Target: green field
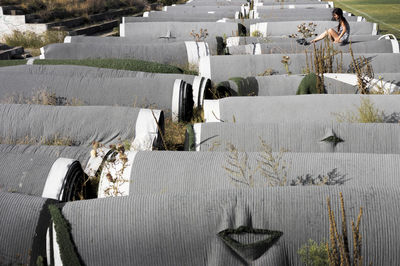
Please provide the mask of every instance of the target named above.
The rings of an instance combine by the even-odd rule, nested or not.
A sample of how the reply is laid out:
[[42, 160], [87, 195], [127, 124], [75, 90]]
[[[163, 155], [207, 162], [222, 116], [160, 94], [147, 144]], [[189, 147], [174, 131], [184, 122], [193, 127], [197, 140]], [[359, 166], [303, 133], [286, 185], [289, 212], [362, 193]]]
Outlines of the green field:
[[383, 34], [391, 33], [395, 35], [400, 40], [400, 0], [334, 0], [335, 7], [339, 7], [351, 13], [365, 17], [369, 22], [375, 22], [379, 24], [380, 33]]

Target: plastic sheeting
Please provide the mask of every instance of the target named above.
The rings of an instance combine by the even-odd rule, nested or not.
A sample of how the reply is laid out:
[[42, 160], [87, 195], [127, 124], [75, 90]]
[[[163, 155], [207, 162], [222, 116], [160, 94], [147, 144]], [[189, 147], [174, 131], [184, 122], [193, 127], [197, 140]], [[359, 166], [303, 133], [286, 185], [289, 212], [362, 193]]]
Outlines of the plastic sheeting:
[[[235, 11], [229, 10], [203, 10], [203, 11], [192, 8], [193, 9], [189, 9], [181, 10], [178, 14], [177, 12], [153, 11], [148, 12], [147, 15], [148, 18], [171, 18], [170, 22], [171, 21], [175, 21], [174, 17], [182, 17], [205, 18], [210, 18], [214, 19], [214, 22], [220, 19], [225, 18], [234, 18], [235, 16]], [[238, 13], [240, 10], [240, 6], [237, 11]]]
[[19, 75], [42, 75], [61, 76], [73, 78], [99, 78], [103, 79], [114, 78], [155, 78], [153, 79], [162, 78], [169, 78], [181, 79], [188, 83], [192, 84], [195, 78], [195, 75], [175, 74], [167, 74], [146, 72], [112, 69], [85, 66], [73, 65], [21, 65], [17, 66], [1, 67], [0, 74]]
[[[159, 147], [161, 139], [159, 137], [156, 122], [150, 110], [144, 109], [125, 107], [87, 106], [54, 106], [32, 105], [6, 104], [0, 104], [0, 119], [2, 127], [0, 129], [0, 138], [7, 140], [14, 141], [28, 138], [43, 141], [51, 141], [55, 139], [59, 139], [67, 141], [74, 145], [90, 145], [93, 141], [97, 141], [107, 145], [118, 141], [118, 139], [125, 140], [132, 140], [140, 134], [151, 137], [154, 141], [152, 143], [155, 147]], [[164, 120], [162, 111], [154, 110], [154, 114], [161, 129], [163, 129]]]
[[24, 154], [30, 154], [33, 156], [41, 156], [57, 158], [63, 157], [64, 158], [73, 158], [79, 161], [84, 168], [89, 161], [91, 154], [90, 156], [91, 147], [83, 146], [65, 146], [57, 145], [59, 146], [39, 145], [22, 145], [4, 144], [0, 144], [0, 153], [3, 154], [9, 153]]
[[373, 107], [388, 116], [400, 112], [400, 97], [388, 95], [351, 95], [329, 94], [314, 94], [312, 95], [254, 97], [230, 97], [217, 100], [206, 100], [204, 106], [204, 118], [206, 122], [219, 122], [254, 123], [304, 121], [327, 122], [336, 121], [337, 117], [333, 113], [355, 112], [358, 116], [358, 109], [364, 101], [369, 101]]
[[[290, 38], [286, 35], [282, 35], [284, 36], [269, 36], [265, 38], [261, 37], [228, 37], [226, 42], [228, 47], [231, 46], [243, 45], [255, 43], [287, 43], [285, 42], [291, 43], [295, 43], [297, 39]], [[380, 35], [350, 35], [349, 40], [352, 42], [356, 42], [375, 41], [379, 39], [381, 37], [386, 39], [384, 36]]]
[[257, 124], [243, 123], [215, 123], [195, 124], [193, 140], [191, 144], [189, 134], [187, 139], [188, 147], [202, 151], [226, 151], [230, 144], [235, 146], [238, 151], [263, 151], [261, 140], [271, 147], [273, 151], [279, 152], [281, 149], [292, 152], [328, 152], [351, 153], [373, 153], [400, 154], [400, 137], [399, 133], [400, 129], [398, 124], [384, 123], [330, 123], [297, 121], [288, 123], [270, 123], [266, 122]]
[[48, 210], [48, 205], [57, 202], [52, 200], [15, 193], [10, 193], [0, 192], [0, 208], [1, 212], [0, 221], [0, 263], [3, 265], [36, 265], [37, 256], [46, 256], [46, 232], [50, 222], [50, 216]]
[[199, 34], [201, 29], [203, 30], [207, 30], [208, 35], [207, 39], [222, 35], [231, 36], [234, 34], [240, 35], [241, 33], [245, 34], [246, 32], [245, 27], [238, 23], [228, 23], [206, 22], [139, 22], [135, 23], [128, 23], [122, 24], [122, 30], [125, 34], [120, 36], [132, 38], [133, 37], [140, 38], [143, 40], [152, 40], [162, 38], [172, 38], [194, 40], [194, 38], [191, 34], [192, 32]]
[[296, 9], [300, 10], [307, 9], [326, 9], [330, 8], [330, 7], [328, 3], [317, 2], [313, 3], [296, 3], [298, 2], [291, 4], [284, 3], [280, 3], [276, 2], [278, 3], [268, 3], [264, 4], [264, 2], [262, 6], [257, 6], [255, 9], [256, 11], [263, 10], [288, 9]]
[[[164, 194], [152, 194], [68, 203], [63, 207], [62, 212], [71, 225], [71, 234], [83, 263], [87, 265], [220, 265], [241, 265], [246, 261], [255, 265], [300, 265], [300, 258], [297, 253], [299, 248], [310, 239], [319, 242], [329, 237], [329, 225], [326, 198], [330, 196], [333, 212], [338, 213], [340, 209], [339, 192], [343, 192], [347, 220], [356, 220], [359, 208], [363, 208], [360, 230], [364, 261], [373, 261], [375, 265], [387, 265], [400, 259], [398, 254], [400, 233], [397, 226], [397, 215], [400, 211], [398, 204], [400, 191], [393, 187], [378, 188], [352, 187], [280, 187], [275, 188], [213, 191], [200, 193]], [[247, 247], [253, 252], [244, 252], [241, 247], [235, 253], [217, 234], [228, 229], [237, 229], [242, 226], [251, 229], [260, 229], [283, 232], [281, 236], [270, 242], [271, 246], [261, 241], [271, 236], [271, 232], [261, 231], [268, 235], [250, 234], [231, 236], [244, 244], [258, 243]], [[340, 223], [340, 215], [336, 216], [336, 223]]]
[[[186, 44], [183, 41], [178, 43], [158, 44], [144, 45], [146, 44], [122, 45], [114, 44], [74, 43], [65, 43], [51, 44], [41, 48], [41, 59], [85, 59], [104, 58], [127, 59], [137, 59], [167, 64], [174, 64], [182, 66], [188, 65], [190, 63], [197, 63], [195, 62], [191, 62], [188, 53]], [[207, 53], [203, 55], [209, 55]]]
[[[201, 14], [201, 16], [192, 17], [194, 16], [177, 15], [161, 16], [151, 15], [148, 17], [123, 17], [123, 23], [147, 22], [179, 21], [184, 22], [215, 22], [223, 16], [218, 16], [213, 13], [208, 13], [206, 14]], [[234, 16], [233, 12], [231, 16], [229, 17], [234, 17]], [[156, 12], [158, 13], [167, 13], [165, 12]], [[155, 12], [151, 12], [151, 14], [155, 13]]]
[[[306, 21], [300, 20], [302, 21], [291, 21], [269, 22], [257, 23], [250, 26], [250, 35], [256, 30], [264, 36], [275, 36], [288, 35], [298, 33], [298, 25], [305, 23], [307, 26], [309, 23], [313, 23], [317, 25], [314, 33], [320, 34], [330, 28], [337, 28], [339, 22], [329, 21], [312, 21], [308, 20]], [[377, 34], [377, 26], [375, 23], [367, 22], [349, 22], [351, 35], [364, 35], [368, 34], [375, 35]]]
[[[311, 54], [314, 50], [314, 45], [302, 45], [298, 44], [294, 39], [293, 42], [277, 43], [257, 43], [239, 46], [228, 47], [227, 50], [229, 54], [248, 54], [252, 55], [259, 54], [281, 54], [286, 53], [290, 54], [299, 53], [305, 53], [305, 51]], [[393, 42], [390, 40], [384, 40], [369, 41], [363, 42], [352, 42], [351, 45], [347, 44], [340, 44], [332, 43], [332, 48], [336, 51], [340, 51], [344, 53], [349, 53], [351, 48], [354, 53], [399, 53], [399, 46], [398, 42]], [[317, 43], [316, 47], [318, 48], [321, 46]]]
[[[254, 187], [267, 185], [270, 183], [275, 184], [273, 180], [267, 178], [258, 166], [263, 162], [264, 169], [272, 171], [272, 167], [267, 167], [267, 160], [261, 157], [267, 153], [261, 152], [237, 152], [238, 160], [232, 159], [236, 152], [194, 152], [190, 153], [180, 152], [138, 152], [133, 160], [129, 187], [129, 196], [160, 192], [167, 193], [205, 191], [220, 189], [234, 189], [246, 186], [235, 180], [244, 181], [245, 176], [237, 176], [232, 172], [240, 168], [236, 166], [247, 159], [247, 165], [241, 167], [254, 179]], [[356, 186], [389, 186], [397, 187], [400, 183], [398, 162], [400, 158], [400, 154], [367, 154], [345, 153], [298, 153], [284, 152], [279, 160], [279, 153], [272, 153], [273, 158], [279, 162], [278, 170], [283, 170], [280, 177], [286, 177], [285, 185], [289, 185], [310, 176], [318, 183], [318, 176], [331, 179], [329, 185]], [[270, 173], [270, 177], [275, 176]]]
[[7, 152], [0, 155], [0, 187], [6, 191], [16, 192], [29, 195], [38, 196], [64, 201], [76, 199], [80, 189], [79, 185], [83, 183], [85, 179], [85, 175], [79, 162], [74, 159], [60, 158], [53, 156], [40, 155], [28, 153]]
[[[141, 78], [135, 78], [131, 77], [123, 78], [95, 78], [55, 76], [51, 75], [23, 74], [20, 78], [16, 79], [8, 73], [0, 73], [0, 78], [2, 81], [0, 85], [0, 99], [6, 100], [13, 97], [17, 99], [21, 98], [26, 99], [31, 99], [35, 93], [40, 93], [44, 91], [49, 95], [54, 94], [56, 99], [61, 104], [75, 101], [85, 105], [122, 106], [132, 106], [142, 108], [155, 108], [161, 110], [168, 111], [175, 110], [177, 116], [184, 120], [190, 119], [193, 107], [193, 99], [192, 86], [181, 80], [174, 77], [178, 75]], [[179, 98], [182, 93], [183, 97]], [[174, 100], [178, 97], [177, 101]]]
[[[230, 80], [222, 82], [216, 85], [216, 90], [222, 93], [227, 93], [231, 96], [274, 96], [295, 95], [301, 82], [306, 75], [289, 75], [275, 75], [250, 77], [239, 79], [231, 78]], [[358, 92], [357, 74], [326, 73], [324, 76], [324, 92], [330, 94], [357, 94]], [[375, 78], [368, 83], [371, 92], [380, 88], [384, 89], [388, 92], [400, 91], [400, 74], [394, 73], [383, 73], [379, 74], [375, 73]]]
[[[167, 44], [176, 43], [188, 41], [193, 41], [193, 36], [188, 36], [185, 38], [180, 39], [176, 38], [160, 38], [151, 40], [133, 37], [108, 37], [86, 36], [67, 36], [64, 41], [66, 43], [91, 43], [117, 45], [138, 45]], [[205, 41], [207, 43], [209, 51], [211, 55], [216, 55], [221, 54], [220, 48], [218, 47], [223, 46], [223, 37], [212, 37], [210, 38], [206, 38]], [[203, 45], [201, 41], [199, 44], [199, 49]], [[200, 51], [197, 51], [202, 55]]]
[[[270, 54], [266, 55], [246, 55], [218, 56], [204, 57], [200, 59], [200, 65], [199, 69], [200, 75], [210, 78], [215, 82], [225, 81], [232, 77], [242, 77], [262, 75], [266, 70], [270, 69], [276, 74], [287, 74], [287, 70], [285, 66], [282, 62], [283, 56], [289, 56], [288, 69], [292, 74], [302, 74], [307, 65], [305, 54]], [[364, 57], [372, 67], [375, 73], [393, 73], [400, 69], [400, 54], [393, 54], [381, 53], [379, 54], [369, 53], [367, 54], [354, 54], [354, 58], [358, 60]], [[349, 72], [354, 74], [351, 54], [343, 54], [343, 60], [341, 60], [341, 55], [335, 55], [333, 62], [333, 69], [344, 73]], [[228, 71], [225, 67], [230, 66]]]

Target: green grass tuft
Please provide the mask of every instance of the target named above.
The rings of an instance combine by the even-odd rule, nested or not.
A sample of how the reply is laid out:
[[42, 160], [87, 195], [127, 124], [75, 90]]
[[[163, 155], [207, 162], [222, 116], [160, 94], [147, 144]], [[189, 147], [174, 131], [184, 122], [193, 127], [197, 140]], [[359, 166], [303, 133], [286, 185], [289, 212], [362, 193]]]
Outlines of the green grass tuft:
[[54, 224], [55, 229], [57, 238], [57, 242], [60, 248], [60, 254], [63, 265], [77, 266], [81, 265], [75, 246], [70, 234], [70, 226], [67, 220], [63, 216], [60, 209], [54, 205], [49, 205], [49, 209], [52, 220]]
[[133, 59], [87, 59], [81, 60], [67, 59], [63, 60], [53, 59], [45, 59], [43, 60], [35, 60], [33, 64], [44, 65], [78, 65], [94, 67], [114, 69], [126, 70], [147, 72], [156, 73], [171, 73], [182, 74], [183, 70], [177, 67], [159, 63], [139, 60]]
[[19, 65], [23, 65], [26, 64], [27, 60], [0, 60], [0, 67], [13, 66]]

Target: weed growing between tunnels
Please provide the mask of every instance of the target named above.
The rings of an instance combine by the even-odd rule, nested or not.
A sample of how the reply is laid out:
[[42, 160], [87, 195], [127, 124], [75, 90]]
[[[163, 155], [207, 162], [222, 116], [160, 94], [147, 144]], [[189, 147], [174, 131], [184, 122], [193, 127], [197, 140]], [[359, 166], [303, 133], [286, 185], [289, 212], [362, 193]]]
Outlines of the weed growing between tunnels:
[[375, 107], [373, 103], [370, 98], [361, 98], [361, 103], [359, 107], [357, 107], [357, 111], [348, 111], [340, 113], [332, 113], [335, 115], [338, 122], [357, 123], [380, 123], [384, 122], [385, 116], [384, 112]]
[[[297, 31], [300, 35], [301, 33], [301, 37], [305, 39], [308, 38], [315, 36], [317, 36], [317, 34], [315, 34], [315, 29], [316, 31], [317, 24], [313, 23], [314, 22], [309, 22], [307, 26], [306, 23], [302, 23], [297, 26]], [[296, 33], [289, 35], [289, 38], [298, 38], [299, 36], [297, 33]]]
[[[227, 156], [226, 164], [222, 166], [226, 171], [229, 178], [236, 187], [242, 185], [252, 188], [259, 185], [265, 185], [270, 187], [281, 186], [292, 186], [323, 185], [342, 185], [346, 182], [345, 175], [341, 174], [336, 168], [330, 171], [326, 174], [320, 174], [315, 177], [311, 174], [307, 174], [304, 176], [298, 176], [294, 179], [289, 177], [288, 170], [291, 164], [284, 159], [285, 150], [281, 149], [278, 153], [274, 153], [271, 147], [264, 141], [260, 137], [260, 144], [263, 149], [258, 155], [258, 157], [255, 162], [250, 160], [248, 154], [245, 152], [239, 152], [237, 148], [231, 143], [227, 143], [227, 151], [229, 152]], [[215, 142], [211, 148], [217, 147], [222, 144]], [[264, 178], [261, 180], [255, 180], [259, 176]]]
[[[128, 141], [123, 141], [119, 140], [119, 143], [109, 145], [108, 149], [102, 144], [98, 142], [93, 142], [92, 146], [91, 157], [93, 158], [97, 157], [102, 159], [101, 163], [98, 169], [89, 169], [90, 174], [88, 179], [89, 185], [94, 190], [98, 191], [101, 182], [103, 182], [104, 191], [99, 192], [107, 197], [124, 196], [125, 195], [121, 188], [124, 185], [130, 181], [124, 178], [125, 171], [129, 165], [128, 160], [127, 148], [131, 145], [126, 145]], [[105, 179], [100, 178], [104, 175]]]
[[[329, 197], [327, 198], [327, 202], [329, 221], [329, 241], [323, 241], [319, 244], [310, 239], [307, 244], [303, 245], [298, 251], [298, 254], [305, 265], [320, 266], [337, 266], [341, 265], [354, 266], [359, 266], [363, 265], [362, 248], [362, 237], [360, 233], [360, 228], [362, 213], [362, 207], [360, 207], [359, 213], [356, 222], [351, 221], [352, 237], [348, 237], [347, 220], [344, 204], [343, 194], [340, 191], [340, 209], [342, 218], [341, 223], [342, 232], [339, 234], [337, 226], [336, 219], [332, 210]], [[353, 252], [350, 252], [350, 242], [352, 241]]]
[[283, 56], [283, 57], [281, 61], [282, 65], [283, 64], [288, 75], [292, 74], [291, 70], [290, 72], [289, 69], [290, 61], [290, 57], [288, 56]]
[[14, 30], [12, 34], [5, 34], [2, 38], [5, 43], [10, 46], [16, 47], [17, 46], [21, 46], [29, 49], [33, 49], [32, 53], [34, 57], [40, 54], [40, 52], [38, 49], [49, 44], [54, 43], [60, 43], [64, 42], [65, 35], [66, 37], [68, 32], [62, 31], [47, 31], [42, 34], [37, 34], [31, 31], [23, 32], [16, 30]]
[[26, 136], [22, 138], [14, 138], [10, 137], [2, 138], [0, 136], [0, 144], [24, 145], [39, 145], [60, 146], [77, 146], [80, 144], [72, 139], [73, 138], [62, 136], [59, 134], [55, 134], [54, 136], [50, 137], [45, 137], [43, 136], [39, 138], [34, 137], [30, 136]]
[[15, 94], [8, 96], [3, 97], [0, 101], [1, 104], [30, 104], [43, 105], [64, 106], [80, 106], [84, 105], [84, 102], [77, 98], [68, 99], [65, 97], [57, 96], [55, 92], [51, 92], [50, 90], [41, 89], [32, 91], [31, 96], [25, 96], [21, 94]]

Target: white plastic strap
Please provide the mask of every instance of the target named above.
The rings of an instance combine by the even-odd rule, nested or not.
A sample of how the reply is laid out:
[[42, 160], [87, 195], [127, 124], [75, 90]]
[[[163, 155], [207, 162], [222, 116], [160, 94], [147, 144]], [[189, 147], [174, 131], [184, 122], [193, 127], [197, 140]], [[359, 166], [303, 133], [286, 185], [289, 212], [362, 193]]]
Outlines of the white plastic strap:
[[71, 43], [71, 38], [72, 40], [71, 36], [66, 36], [64, 39], [64, 43]]
[[261, 44], [260, 43], [256, 43], [258, 44], [255, 44], [254, 55], [258, 55], [262, 54]]
[[378, 38], [378, 40], [380, 40], [384, 38], [390, 40], [391, 40], [392, 46], [392, 52], [395, 53], [400, 53], [399, 43], [396, 37], [394, 36], [396, 35], [391, 34], [387, 34], [385, 35], [384, 35]]
[[[127, 157], [127, 161], [123, 169], [123, 164], [121, 160], [119, 155], [116, 156], [116, 159], [112, 166], [110, 166], [107, 170], [102, 172], [100, 179], [98, 194], [98, 198], [114, 197], [119, 196], [128, 196], [129, 194], [130, 180], [132, 167], [137, 151], [127, 151], [125, 153]], [[112, 183], [107, 177], [107, 174], [110, 174], [113, 179]]]
[[226, 39], [227, 45], [226, 43], [226, 47], [237, 46], [239, 45], [240, 41], [240, 37], [229, 37]]
[[204, 77], [212, 79], [211, 78], [211, 67], [210, 56], [205, 56], [207, 57], [201, 57], [199, 61], [199, 75]]
[[99, 154], [95, 154], [92, 152], [84, 171], [89, 177], [91, 177], [95, 176], [96, 173], [100, 167], [104, 159], [104, 156], [108, 153], [110, 149], [106, 148], [98, 148], [96, 152]]
[[199, 66], [199, 61], [201, 57], [208, 56], [210, 55], [208, 44], [204, 42], [186, 41], [185, 43], [189, 65], [198, 66]]
[[76, 160], [64, 158], [58, 158], [53, 164], [51, 168], [47, 177], [45, 185], [42, 193], [42, 197], [47, 198], [54, 199], [58, 200], [62, 198], [63, 192], [62, 186], [63, 186], [65, 178], [70, 166]]
[[173, 86], [172, 103], [171, 108], [172, 116], [172, 120], [174, 121], [178, 121], [179, 115], [179, 105], [180, 93], [181, 83], [184, 82], [180, 79], [176, 79]]
[[201, 123], [197, 123], [193, 125], [194, 136], [195, 140], [195, 147], [196, 151], [200, 151], [201, 147], [201, 128], [202, 124]]
[[373, 23], [373, 26], [372, 35], [377, 35], [378, 33], [378, 24], [377, 23]]
[[[147, 150], [152, 150], [154, 141], [158, 135], [158, 126], [157, 124], [159, 120], [161, 114], [161, 110], [144, 109], [140, 109], [136, 122], [135, 129], [135, 138], [132, 143], [132, 147], [131, 149], [144, 151]], [[178, 101], [179, 103], [179, 98]]]
[[220, 111], [219, 100], [204, 100], [203, 111], [204, 109], [204, 118], [205, 122], [220, 122]]
[[[51, 260], [49, 259], [53, 257], [54, 261], [54, 266], [62, 266], [63, 264], [61, 258], [60, 252], [60, 248], [57, 242], [57, 238], [56, 233], [53, 222], [50, 228], [48, 228], [46, 235], [46, 249], [47, 261], [47, 265], [51, 265]], [[50, 230], [52, 230], [52, 237], [50, 237]], [[53, 246], [53, 250], [51, 250], [51, 246]]]
[[41, 59], [45, 59], [45, 54], [44, 47], [41, 47], [40, 50], [41, 53], [39, 57]]
[[126, 36], [125, 32], [125, 28], [126, 24], [120, 24], [120, 37], [126, 37], [125, 34]]
[[268, 22], [262, 22], [264, 23], [260, 23], [252, 24], [250, 26], [250, 35], [252, 35], [254, 31], [257, 31], [262, 34], [263, 38], [264, 37], [268, 35]]

